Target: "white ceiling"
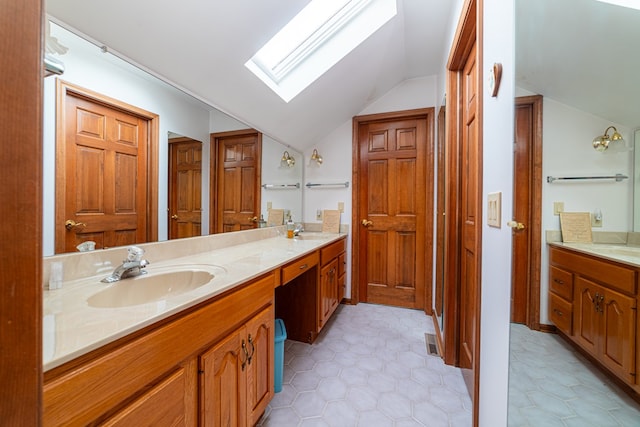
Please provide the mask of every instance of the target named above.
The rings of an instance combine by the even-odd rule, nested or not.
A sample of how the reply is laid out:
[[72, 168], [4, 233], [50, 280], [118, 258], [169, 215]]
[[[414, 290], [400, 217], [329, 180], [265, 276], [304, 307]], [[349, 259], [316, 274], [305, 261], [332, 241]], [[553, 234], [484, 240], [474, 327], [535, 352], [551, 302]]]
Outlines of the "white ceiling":
[[634, 128], [640, 126], [640, 11], [590, 0], [516, 0], [516, 80], [519, 86], [619, 124]]
[[440, 74], [443, 68], [444, 46], [453, 2], [448, 0], [398, 0], [398, 15], [303, 92], [287, 104], [255, 77], [243, 64], [310, 0], [183, 0], [176, 2], [149, 0], [95, 0], [89, 1], [47, 0], [47, 12], [54, 17], [193, 93], [202, 99], [280, 141], [300, 149], [308, 147], [359, 113], [367, 105], [406, 79]]

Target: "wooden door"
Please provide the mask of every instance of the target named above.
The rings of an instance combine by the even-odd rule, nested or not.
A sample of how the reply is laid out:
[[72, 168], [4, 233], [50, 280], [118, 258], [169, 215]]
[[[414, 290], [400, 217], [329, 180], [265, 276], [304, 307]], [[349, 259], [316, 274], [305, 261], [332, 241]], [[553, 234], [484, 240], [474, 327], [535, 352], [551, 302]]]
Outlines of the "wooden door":
[[85, 241], [95, 241], [97, 249], [145, 242], [149, 240], [147, 222], [149, 189], [148, 170], [148, 148], [150, 144], [150, 124], [146, 118], [118, 106], [87, 97], [66, 87], [60, 99], [62, 106], [59, 110], [56, 162], [56, 253], [77, 251], [76, 246]]
[[588, 351], [593, 355], [597, 355], [598, 337], [599, 333], [598, 328], [598, 314], [595, 308], [596, 294], [600, 295], [603, 289], [598, 285], [581, 277], [577, 277], [575, 284], [577, 289], [574, 304], [574, 330], [575, 338], [582, 348]]
[[636, 369], [635, 365], [636, 345], [635, 337], [636, 331], [636, 299], [621, 294], [606, 288], [602, 288], [602, 299], [598, 305], [599, 317], [602, 324], [602, 331], [600, 335], [602, 339], [601, 348], [602, 353], [601, 357], [604, 364], [615, 373], [629, 383], [634, 383]]
[[270, 306], [252, 319], [246, 324], [247, 341], [251, 357], [247, 367], [247, 399], [248, 425], [253, 427], [260, 418], [274, 394], [274, 330], [274, 306]]
[[0, 198], [3, 202], [0, 208], [3, 225], [0, 234], [0, 250], [3, 266], [0, 284], [0, 344], [1, 354], [0, 383], [2, 387], [0, 394], [0, 424], [8, 426], [37, 426], [42, 424], [42, 373], [43, 369], [42, 332], [42, 260], [43, 136], [43, 80], [42, 68], [45, 4], [40, 0], [27, 0], [18, 2], [3, 2], [0, 15], [0, 38], [2, 42], [3, 72], [0, 78], [0, 125], [2, 131], [2, 148], [0, 152]]
[[512, 281], [511, 304], [511, 322], [522, 323], [534, 329], [539, 329], [540, 265], [541, 229], [541, 194], [542, 96], [529, 96], [517, 98], [515, 109], [513, 200], [513, 220], [524, 225], [523, 229], [512, 229]]
[[189, 138], [169, 138], [170, 149], [169, 154], [169, 239], [201, 236], [202, 196], [201, 190], [202, 178], [202, 143]]
[[244, 327], [231, 334], [200, 357], [200, 368], [201, 376], [200, 389], [201, 425], [205, 426], [222, 427], [234, 426], [243, 427], [247, 425], [246, 412], [246, 377], [245, 372], [247, 360], [243, 345], [246, 346]]
[[475, 41], [463, 70], [461, 82], [462, 110], [461, 154], [462, 158], [461, 173], [461, 216], [462, 220], [460, 268], [461, 286], [460, 294], [461, 304], [460, 341], [461, 346], [460, 365], [464, 368], [472, 368], [475, 356], [476, 342], [476, 324], [479, 320], [478, 315], [479, 286], [480, 282], [479, 273], [479, 250], [481, 221], [479, 207], [479, 200], [481, 188], [480, 179], [480, 167], [481, 155], [478, 142], [477, 97], [478, 82], [477, 75], [476, 48]]
[[427, 276], [432, 277], [426, 271], [426, 258], [431, 249], [426, 247], [427, 223], [431, 224], [433, 212], [426, 212], [427, 199], [432, 199], [433, 189], [432, 182], [427, 182], [426, 165], [427, 144], [432, 142], [433, 114], [431, 108], [428, 113], [421, 111], [417, 114], [404, 116], [400, 113], [392, 118], [363, 117], [357, 118], [357, 144], [359, 151], [357, 210], [358, 214], [357, 225], [360, 229], [358, 235], [359, 297], [361, 301], [421, 309], [425, 307], [425, 285]]
[[214, 192], [211, 198], [212, 204], [212, 217], [213, 223], [210, 229], [215, 233], [243, 230], [257, 227], [257, 220], [260, 215], [261, 134], [254, 130], [244, 130], [212, 134], [212, 175], [217, 180], [212, 188]]

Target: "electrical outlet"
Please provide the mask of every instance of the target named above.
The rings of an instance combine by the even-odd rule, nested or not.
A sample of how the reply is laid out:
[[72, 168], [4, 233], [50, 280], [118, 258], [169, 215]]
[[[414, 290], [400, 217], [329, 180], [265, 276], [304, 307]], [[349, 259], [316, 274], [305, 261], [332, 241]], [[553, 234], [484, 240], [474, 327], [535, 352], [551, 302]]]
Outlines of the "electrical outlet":
[[338, 202], [338, 208], [339, 212], [343, 213], [344, 211], [344, 202]]
[[554, 215], [559, 216], [560, 212], [564, 212], [564, 202], [554, 202], [553, 205], [553, 209]]
[[321, 209], [317, 209], [316, 214], [316, 220], [321, 221], [322, 219], [322, 211]]
[[592, 213], [591, 214], [591, 224], [592, 228], [601, 228], [603, 223], [602, 213], [600, 209], [598, 209]]
[[272, 202], [268, 201], [266, 205], [267, 206], [267, 210], [271, 210], [272, 208]]

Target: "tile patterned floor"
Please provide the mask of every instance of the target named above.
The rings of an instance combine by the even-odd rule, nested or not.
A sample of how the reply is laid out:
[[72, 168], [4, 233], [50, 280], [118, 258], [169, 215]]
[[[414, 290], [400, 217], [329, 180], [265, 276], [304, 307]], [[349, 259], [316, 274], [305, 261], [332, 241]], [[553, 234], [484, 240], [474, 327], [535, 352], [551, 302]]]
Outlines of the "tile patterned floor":
[[440, 357], [427, 355], [424, 333], [433, 333], [433, 322], [420, 311], [360, 303], [356, 306], [340, 305], [332, 319], [313, 345], [285, 340], [285, 358], [283, 390], [276, 394], [258, 425], [265, 427], [322, 426], [346, 427], [350, 426], [383, 427], [427, 426], [434, 427], [467, 427], [471, 425], [471, 402], [459, 369], [444, 365]]
[[513, 324], [511, 328], [510, 372], [508, 427], [556, 427], [575, 427], [640, 426], [640, 406], [625, 394], [589, 362], [561, 338], [557, 335], [532, 331], [522, 325]]

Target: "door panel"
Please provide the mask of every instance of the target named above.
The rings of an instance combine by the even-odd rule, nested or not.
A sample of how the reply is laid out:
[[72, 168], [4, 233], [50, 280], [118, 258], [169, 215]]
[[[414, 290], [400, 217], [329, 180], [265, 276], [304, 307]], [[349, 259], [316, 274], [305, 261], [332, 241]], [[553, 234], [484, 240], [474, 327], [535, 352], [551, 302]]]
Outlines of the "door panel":
[[[56, 164], [57, 176], [64, 180], [64, 185], [57, 186], [56, 199], [56, 253], [75, 251], [78, 244], [88, 240], [96, 241], [96, 248], [102, 248], [147, 242], [147, 156], [149, 132], [148, 120], [113, 106], [86, 98], [66, 90], [63, 100], [64, 110], [62, 128], [62, 137], [57, 147]], [[66, 220], [73, 220], [78, 226], [65, 227]]]
[[464, 368], [472, 368], [475, 355], [475, 335], [477, 316], [479, 278], [477, 268], [478, 264], [479, 224], [477, 213], [480, 187], [479, 182], [479, 160], [477, 122], [477, 86], [476, 49], [474, 44], [465, 65], [462, 78], [462, 106], [463, 104], [461, 149], [462, 161], [461, 178], [462, 200], [461, 208], [462, 220], [461, 290], [461, 317], [460, 340], [461, 346], [460, 365]]
[[358, 139], [361, 182], [359, 198], [359, 212], [361, 220], [372, 221], [369, 225], [360, 224], [359, 243], [359, 257], [360, 275], [359, 291], [363, 301], [415, 308], [423, 308], [425, 304], [425, 268], [426, 194], [428, 190], [426, 179], [426, 163], [427, 129], [433, 128], [426, 120], [434, 118], [426, 116], [364, 122], [358, 124]]
[[215, 232], [228, 232], [256, 228], [260, 209], [260, 173], [261, 151], [261, 134], [252, 130], [223, 133], [219, 134], [212, 134], [212, 140], [215, 148], [211, 155], [216, 157], [211, 161], [217, 171], [211, 175], [218, 177], [215, 189], [216, 194], [210, 199], [216, 208], [211, 210], [217, 213], [212, 216], [214, 223], [211, 229]]
[[202, 209], [201, 202], [202, 196], [201, 192], [202, 176], [202, 143], [188, 138], [170, 138], [169, 167], [169, 239], [201, 236], [201, 221]]

